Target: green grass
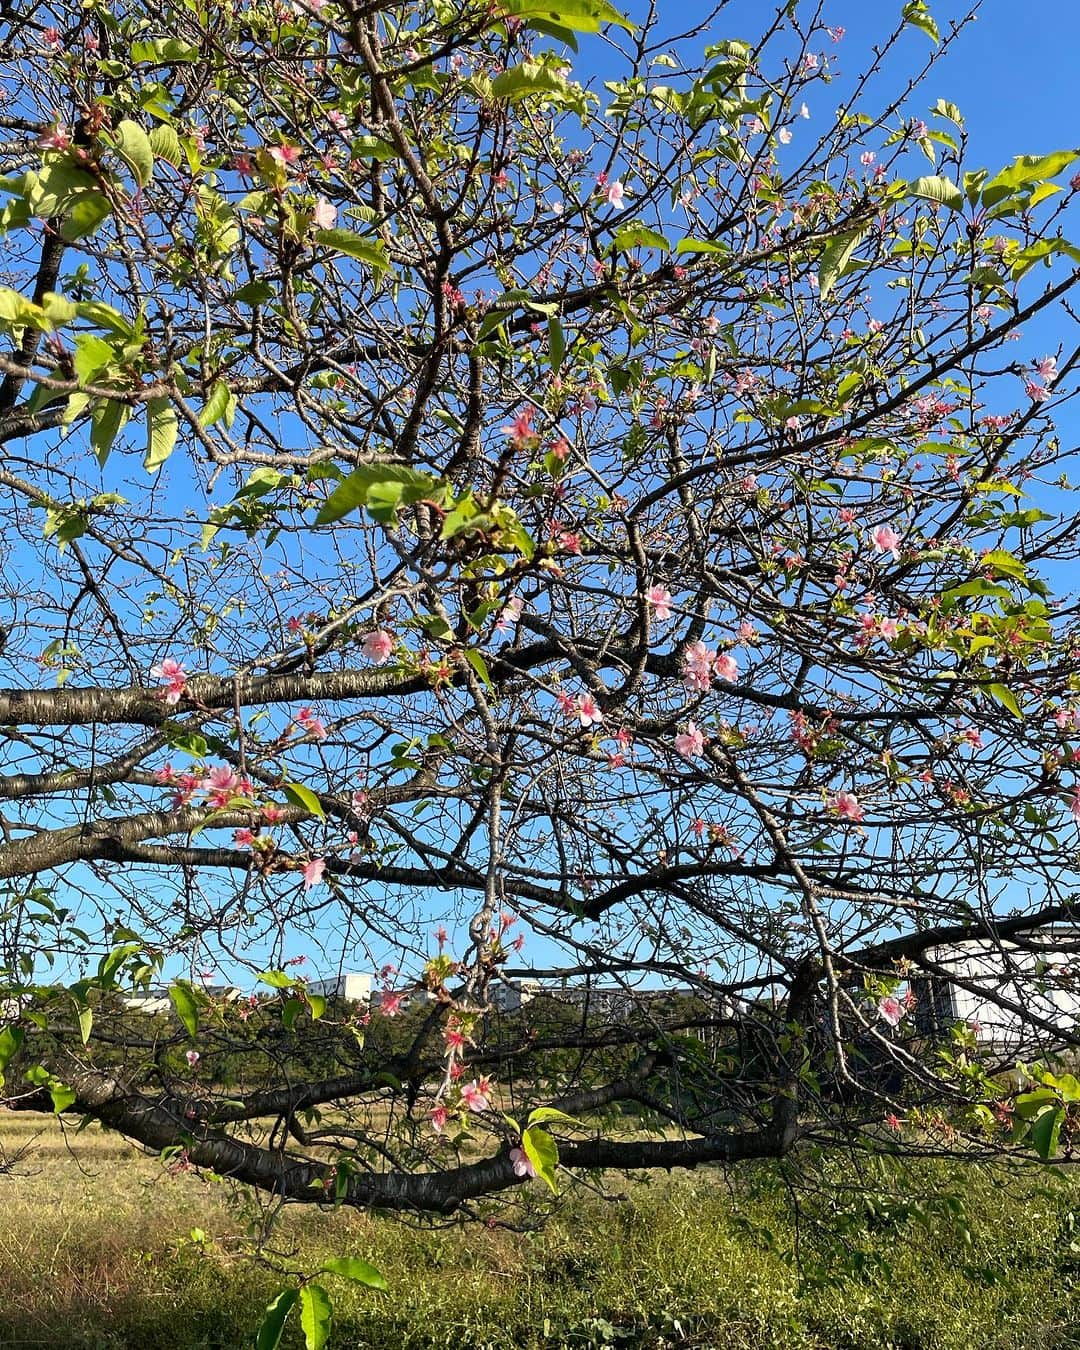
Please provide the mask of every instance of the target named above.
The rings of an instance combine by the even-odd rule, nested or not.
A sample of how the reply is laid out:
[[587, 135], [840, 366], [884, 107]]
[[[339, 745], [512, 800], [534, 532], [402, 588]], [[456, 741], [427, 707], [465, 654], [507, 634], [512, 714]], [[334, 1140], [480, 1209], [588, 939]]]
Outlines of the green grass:
[[[850, 1166], [824, 1162], [795, 1210], [775, 1168], [701, 1172], [627, 1187], [613, 1200], [583, 1191], [566, 1196], [542, 1228], [523, 1232], [475, 1224], [413, 1227], [385, 1217], [295, 1209], [283, 1213], [266, 1248], [278, 1270], [251, 1260], [245, 1212], [230, 1201], [224, 1187], [168, 1173], [112, 1137], [89, 1131], [65, 1146], [52, 1122], [38, 1121], [46, 1132], [12, 1175], [0, 1179], [0, 1346], [102, 1350], [212, 1350], [251, 1345], [263, 1307], [289, 1279], [281, 1271], [310, 1272], [328, 1255], [356, 1255], [375, 1264], [392, 1284], [386, 1295], [325, 1277], [335, 1303], [334, 1347], [410, 1347], [713, 1346], [731, 1350], [862, 1350], [1042, 1350], [1080, 1346], [1080, 1181], [1040, 1169], [1009, 1178], [973, 1171], [960, 1179], [942, 1164], [920, 1164], [908, 1173], [877, 1177], [892, 1196], [869, 1210], [844, 1188], [854, 1175]], [[31, 1127], [0, 1116], [0, 1140], [9, 1150]], [[282, 1343], [291, 1350], [303, 1342], [293, 1327]], [[206, 1242], [191, 1241], [192, 1228], [204, 1230]]]

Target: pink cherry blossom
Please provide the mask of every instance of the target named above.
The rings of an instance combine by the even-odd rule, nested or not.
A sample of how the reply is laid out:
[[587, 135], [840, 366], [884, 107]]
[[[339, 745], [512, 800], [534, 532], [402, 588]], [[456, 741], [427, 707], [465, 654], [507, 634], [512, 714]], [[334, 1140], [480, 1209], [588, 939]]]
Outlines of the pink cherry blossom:
[[68, 129], [63, 123], [59, 123], [54, 127], [40, 135], [37, 140], [38, 147], [44, 149], [51, 149], [62, 151], [69, 149], [72, 143]]
[[1070, 810], [1074, 819], [1080, 824], [1080, 789], [1076, 789], [1070, 803]]
[[301, 151], [299, 147], [284, 143], [269, 148], [269, 153], [280, 165], [287, 166], [293, 164], [300, 158]]
[[702, 754], [705, 746], [705, 739], [700, 729], [692, 721], [687, 723], [686, 730], [675, 737], [675, 749], [683, 758], [693, 758]]
[[490, 1106], [489, 1096], [491, 1087], [487, 1079], [474, 1080], [461, 1088], [462, 1101], [470, 1111], [477, 1112], [488, 1110]]
[[524, 606], [523, 600], [519, 597], [511, 597], [501, 611], [495, 625], [497, 631], [508, 631], [513, 623], [518, 622]]
[[313, 222], [319, 229], [333, 229], [337, 219], [337, 207], [325, 198], [319, 197], [313, 210]]
[[187, 1050], [185, 1057], [187, 1062], [190, 1067], [193, 1068], [199, 1063], [201, 1057], [199, 1052], [195, 1050]]
[[383, 665], [389, 660], [394, 648], [394, 640], [388, 633], [380, 629], [366, 635], [363, 640], [361, 649], [364, 656], [377, 665]]
[[872, 532], [871, 539], [876, 551], [882, 553], [890, 553], [894, 560], [898, 559], [900, 546], [902, 541], [901, 536], [889, 525], [883, 524], [876, 527]]
[[650, 587], [647, 593], [647, 601], [652, 608], [654, 617], [661, 623], [671, 618], [671, 611], [672, 595], [664, 586], [656, 584]]
[[834, 811], [843, 818], [857, 823], [864, 819], [864, 809], [855, 794], [845, 791], [840, 791], [834, 797], [831, 804]]
[[1057, 377], [1057, 366], [1056, 357], [1051, 355], [1042, 357], [1034, 363], [1035, 371], [1047, 386], [1053, 384]]
[[326, 867], [326, 860], [322, 858], [315, 858], [305, 863], [302, 869], [304, 892], [311, 889], [322, 881]]
[[254, 843], [255, 837], [251, 828], [239, 828], [234, 831], [234, 841], [237, 846], [242, 847], [251, 847]]
[[182, 664], [169, 656], [150, 670], [151, 676], [167, 682], [167, 687], [162, 693], [165, 702], [170, 705], [175, 705], [183, 695], [186, 689], [188, 676]]
[[905, 1010], [899, 1000], [893, 996], [886, 996], [881, 999], [877, 1006], [879, 1016], [891, 1026], [896, 1027], [905, 1015]]
[[212, 768], [204, 780], [202, 785], [205, 789], [215, 791], [231, 791], [239, 785], [239, 780], [235, 771], [229, 765], [217, 765]]
[[448, 1123], [451, 1114], [447, 1108], [441, 1105], [439, 1105], [431, 1109], [430, 1115], [432, 1126], [436, 1133], [441, 1133]]
[[719, 654], [714, 663], [714, 671], [718, 677], [729, 682], [735, 681], [738, 677], [738, 664], [735, 657], [728, 653]]
[[509, 1155], [515, 1175], [522, 1178], [527, 1177], [531, 1178], [537, 1176], [536, 1169], [523, 1148], [519, 1147], [511, 1150]]
[[700, 640], [689, 645], [684, 654], [682, 667], [684, 686], [689, 690], [695, 692], [704, 692], [709, 689], [714, 665], [718, 657], [716, 650], [710, 648]]
[[621, 180], [616, 180], [607, 187], [606, 194], [607, 203], [617, 210], [621, 210], [624, 206], [625, 202], [624, 197], [624, 186]]
[[393, 1017], [399, 1014], [402, 1009], [404, 995], [387, 989], [381, 994], [379, 1012], [386, 1017]]
[[304, 707], [299, 710], [295, 720], [298, 725], [308, 734], [319, 740], [326, 740], [328, 733], [323, 720], [315, 716], [310, 708]]
[[579, 697], [576, 706], [577, 713], [581, 726], [587, 728], [593, 725], [600, 725], [603, 720], [603, 714], [596, 701], [592, 695], [587, 694]]

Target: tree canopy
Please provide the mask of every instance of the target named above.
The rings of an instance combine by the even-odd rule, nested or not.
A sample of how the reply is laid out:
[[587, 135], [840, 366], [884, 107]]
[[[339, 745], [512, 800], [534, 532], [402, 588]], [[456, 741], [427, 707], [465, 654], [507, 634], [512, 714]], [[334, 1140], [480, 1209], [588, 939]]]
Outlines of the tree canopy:
[[[450, 1213], [563, 1170], [666, 1167], [785, 1155], [804, 1143], [943, 1152], [1068, 1144], [1080, 1085], [1041, 1069], [1019, 1098], [993, 1074], [1003, 1060], [969, 1025], [932, 1035], [920, 1019], [945, 951], [974, 942], [1000, 962], [1042, 952], [1032, 976], [987, 996], [1045, 1050], [1070, 1039], [1048, 1007], [1073, 993], [1080, 641], [1068, 570], [1077, 553], [1074, 452], [1053, 421], [1076, 392], [1076, 150], [1042, 146], [1004, 166], [971, 164], [962, 110], [920, 98], [920, 78], [964, 25], [942, 32], [920, 0], [905, 5], [864, 72], [844, 71], [842, 37], [811, 3], [782, 4], [757, 33], [730, 32], [724, 3], [677, 31], [670, 14], [623, 16], [605, 0], [325, 0], [48, 3], [3, 21], [0, 404], [2, 928], [4, 1101], [89, 1116], [152, 1148], [291, 1200]], [[342, 969], [381, 972], [371, 1016], [311, 987]], [[134, 1015], [121, 998], [167, 983], [173, 1016]], [[516, 1013], [494, 1006], [505, 980], [536, 981], [540, 995]], [[266, 993], [258, 1003], [213, 992], [226, 981]]]

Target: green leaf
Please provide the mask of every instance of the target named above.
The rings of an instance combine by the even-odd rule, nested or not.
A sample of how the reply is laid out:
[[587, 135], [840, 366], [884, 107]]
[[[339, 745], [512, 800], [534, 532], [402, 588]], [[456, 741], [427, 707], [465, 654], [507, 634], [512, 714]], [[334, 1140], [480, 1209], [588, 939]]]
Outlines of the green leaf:
[[908, 190], [911, 196], [931, 201], [945, 206], [949, 209], [957, 211], [962, 209], [964, 202], [964, 195], [953, 180], [945, 176], [935, 175], [919, 178], [909, 185]]
[[508, 68], [493, 79], [491, 85], [491, 97], [513, 103], [533, 96], [556, 95], [566, 96], [571, 88], [569, 81], [548, 65], [537, 61], [525, 61], [519, 65]]
[[79, 195], [66, 210], [60, 231], [63, 238], [68, 241], [73, 241], [94, 233], [100, 224], [111, 214], [112, 206], [103, 194], [94, 192]]
[[143, 945], [136, 941], [121, 944], [113, 948], [100, 960], [97, 978], [97, 982], [105, 987], [111, 987], [115, 982], [115, 974], [129, 957], [141, 951]]
[[325, 818], [325, 813], [319, 798], [311, 789], [299, 784], [285, 784], [283, 790], [287, 799], [300, 808], [320, 818]]
[[1044, 1161], [1048, 1161], [1057, 1154], [1060, 1130], [1065, 1118], [1065, 1110], [1059, 1106], [1047, 1109], [1034, 1121], [1029, 1132], [1029, 1137], [1036, 1152]]
[[114, 360], [116, 354], [112, 345], [96, 335], [81, 332], [76, 338], [73, 365], [76, 377], [80, 385], [84, 386], [94, 382], [95, 378]]
[[643, 225], [629, 225], [617, 231], [611, 242], [611, 250], [618, 252], [622, 252], [641, 247], [669, 251], [671, 246], [663, 235]]
[[291, 997], [286, 999], [282, 1007], [281, 1020], [285, 1029], [291, 1031], [295, 1025], [298, 1016], [303, 1006], [303, 1002], [299, 998]]
[[905, 23], [919, 29], [928, 35], [936, 45], [940, 43], [940, 35], [938, 27], [927, 6], [923, 0], [910, 0], [904, 7], [902, 16]]
[[986, 184], [982, 192], [982, 201], [985, 206], [992, 206], [1013, 192], [1032, 183], [1040, 182], [1054, 177], [1080, 157], [1080, 150], [1063, 150], [1044, 156], [1021, 156], [1015, 159], [1013, 165], [1001, 171]]
[[358, 507], [369, 505], [369, 499], [373, 493], [387, 501], [387, 489], [392, 485], [400, 485], [397, 502], [417, 501], [425, 497], [439, 498], [443, 493], [442, 486], [433, 477], [404, 465], [382, 462], [372, 462], [358, 467], [334, 489], [316, 516], [315, 525], [330, 524], [342, 518]]
[[228, 410], [231, 396], [230, 390], [224, 381], [218, 380], [213, 386], [205, 405], [198, 415], [198, 421], [201, 426], [208, 428], [225, 418]]
[[119, 432], [127, 422], [130, 416], [130, 408], [115, 398], [97, 401], [92, 413], [90, 438], [91, 446], [100, 466], [104, 467], [113, 444]]
[[199, 48], [176, 38], [168, 38], [133, 42], [130, 47], [130, 58], [133, 63], [147, 62], [161, 64], [194, 63], [199, 59]]
[[93, 1022], [93, 1014], [92, 1009], [88, 1006], [84, 1006], [78, 1009], [78, 1018], [81, 1040], [83, 1045], [87, 1044], [91, 1034]]
[[1007, 550], [996, 549], [988, 552], [980, 557], [979, 562], [980, 568], [987, 568], [996, 573], [1023, 580], [1027, 575], [1027, 570], [1024, 563]]
[[985, 686], [989, 695], [998, 703], [1005, 708], [1018, 720], [1023, 720], [1023, 713], [1014, 694], [1005, 685], [998, 683], [992, 683]]
[[58, 1115], [72, 1105], [76, 1100], [77, 1095], [74, 1089], [55, 1079], [49, 1083], [49, 1090], [53, 1105], [54, 1113]]
[[129, 166], [139, 186], [146, 187], [153, 178], [154, 155], [149, 136], [139, 124], [129, 119], [124, 119], [117, 126], [113, 134], [114, 145], [117, 152]]
[[372, 1288], [387, 1290], [388, 1284], [384, 1277], [375, 1267], [360, 1259], [349, 1257], [334, 1257], [323, 1262], [322, 1271], [339, 1275]]
[[964, 119], [957, 105], [942, 98], [938, 98], [931, 110], [933, 114], [951, 121], [957, 126], [962, 128], [964, 124]]
[[0, 1032], [0, 1085], [3, 1084], [4, 1074], [8, 1065], [21, 1046], [24, 1038], [24, 1033], [22, 1029], [16, 1026], [6, 1026]]
[[318, 1283], [309, 1283], [302, 1286], [300, 1290], [301, 1326], [304, 1333], [307, 1350], [323, 1350], [329, 1338], [332, 1320], [332, 1304], [327, 1291]]
[[196, 1037], [198, 1030], [198, 1003], [193, 988], [188, 981], [174, 981], [169, 988], [169, 996], [178, 1017], [193, 1041]]
[[635, 26], [607, 0], [500, 0], [498, 7], [501, 16], [523, 18], [530, 27], [533, 19], [576, 31], [597, 33], [603, 24], [613, 24], [630, 32], [635, 31]]
[[485, 660], [482, 654], [476, 648], [469, 648], [464, 651], [465, 658], [488, 690], [493, 690], [494, 686]]
[[47, 332], [48, 324], [43, 308], [24, 297], [17, 291], [7, 287], [0, 287], [0, 324], [10, 327], [18, 327], [31, 326]]
[[522, 1145], [526, 1154], [539, 1176], [545, 1181], [554, 1194], [558, 1193], [556, 1170], [558, 1163], [558, 1150], [555, 1141], [548, 1132], [537, 1127], [531, 1126], [522, 1133]]
[[530, 1112], [528, 1119], [529, 1126], [550, 1122], [561, 1122], [577, 1127], [581, 1127], [581, 1122], [564, 1112], [552, 1107], [537, 1107]]
[[552, 315], [548, 322], [549, 348], [549, 358], [552, 371], [556, 373], [560, 370], [564, 360], [566, 347], [564, 331], [557, 315]]
[[179, 167], [183, 161], [183, 153], [177, 132], [174, 127], [168, 124], [160, 124], [152, 129], [149, 135], [150, 146], [155, 157], [166, 161], [175, 167]]
[[170, 400], [164, 397], [147, 400], [147, 448], [142, 465], [146, 471], [152, 473], [156, 472], [172, 453], [175, 447], [178, 431], [177, 416]]
[[865, 230], [859, 229], [839, 236], [828, 245], [822, 254], [818, 272], [819, 296], [822, 303], [826, 300], [836, 281], [840, 278], [851, 259], [856, 248], [866, 234]]
[[327, 997], [312, 993], [306, 993], [306, 998], [312, 1020], [318, 1020], [324, 1015], [327, 1004]]
[[730, 252], [729, 248], [721, 244], [709, 241], [685, 238], [677, 242], [675, 249], [676, 254], [726, 254]]
[[265, 970], [258, 975], [258, 980], [273, 988], [280, 989], [294, 987], [298, 981], [281, 970]]
[[278, 1350], [286, 1318], [297, 1300], [298, 1294], [297, 1290], [292, 1288], [281, 1291], [267, 1307], [256, 1337], [256, 1350]]
[[351, 257], [380, 272], [388, 271], [389, 263], [381, 241], [373, 241], [342, 228], [320, 229], [315, 232], [315, 239], [318, 244], [334, 252]]

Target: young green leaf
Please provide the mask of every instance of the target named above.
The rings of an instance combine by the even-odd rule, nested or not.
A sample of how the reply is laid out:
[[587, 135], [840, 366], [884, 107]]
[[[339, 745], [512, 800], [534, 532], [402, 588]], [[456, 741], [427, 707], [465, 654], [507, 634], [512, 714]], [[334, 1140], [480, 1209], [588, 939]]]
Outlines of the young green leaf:
[[838, 279], [842, 276], [855, 251], [865, 234], [865, 230], [860, 229], [840, 235], [827, 246], [823, 253], [819, 264], [818, 281], [819, 299], [824, 302]]
[[546, 1183], [554, 1194], [558, 1193], [556, 1170], [558, 1163], [558, 1150], [555, 1141], [548, 1132], [535, 1126], [531, 1126], [522, 1133], [522, 1145], [527, 1156], [538, 1174]]
[[172, 453], [176, 443], [178, 430], [177, 416], [170, 400], [164, 397], [147, 400], [147, 448], [143, 463], [144, 469], [150, 473], [156, 472]]
[[318, 1283], [309, 1283], [302, 1286], [299, 1293], [300, 1305], [301, 1326], [304, 1333], [307, 1350], [323, 1350], [329, 1338], [332, 1321], [332, 1305], [328, 1292]]
[[325, 818], [325, 812], [318, 797], [311, 789], [299, 784], [284, 784], [283, 791], [286, 798], [296, 806], [320, 818]]
[[256, 1350], [278, 1350], [286, 1318], [297, 1300], [299, 1292], [295, 1289], [290, 1288], [281, 1291], [267, 1307], [256, 1337]]
[[360, 1259], [351, 1257], [334, 1257], [323, 1262], [322, 1271], [339, 1275], [372, 1288], [387, 1290], [388, 1284], [384, 1277], [375, 1267]]
[[149, 136], [138, 123], [125, 118], [117, 126], [113, 135], [116, 150], [128, 165], [140, 187], [146, 187], [153, 178], [154, 155]]
[[198, 1004], [192, 987], [187, 981], [173, 981], [169, 988], [169, 997], [178, 1016], [192, 1040], [196, 1038], [198, 1030]]

